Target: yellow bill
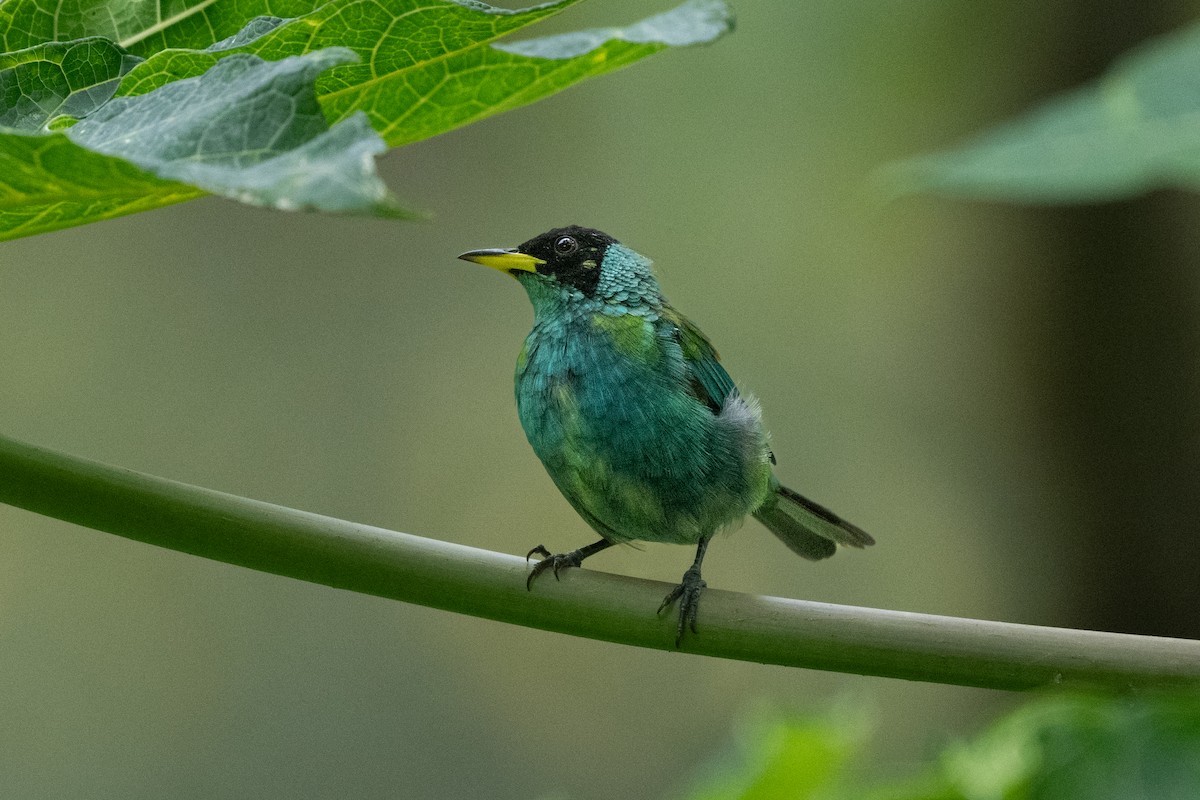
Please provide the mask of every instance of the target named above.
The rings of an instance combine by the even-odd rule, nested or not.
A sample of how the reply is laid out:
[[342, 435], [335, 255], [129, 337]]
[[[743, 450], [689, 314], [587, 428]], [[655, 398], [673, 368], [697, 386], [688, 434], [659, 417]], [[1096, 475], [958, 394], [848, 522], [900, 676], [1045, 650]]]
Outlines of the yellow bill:
[[476, 263], [505, 272], [519, 271], [536, 272], [538, 265], [545, 264], [544, 260], [522, 253], [514, 249], [482, 249], [470, 251], [462, 254], [457, 258]]

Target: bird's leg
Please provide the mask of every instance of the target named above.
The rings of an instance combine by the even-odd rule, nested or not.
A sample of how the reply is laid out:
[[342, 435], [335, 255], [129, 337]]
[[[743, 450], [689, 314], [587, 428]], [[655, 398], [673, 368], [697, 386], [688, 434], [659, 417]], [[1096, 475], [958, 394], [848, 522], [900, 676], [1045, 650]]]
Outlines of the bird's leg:
[[527, 589], [531, 590], [533, 580], [539, 575], [548, 569], [552, 569], [556, 579], [558, 579], [560, 570], [571, 567], [579, 567], [584, 559], [611, 546], [613, 542], [603, 539], [592, 544], [564, 554], [551, 554], [544, 546], [540, 544], [527, 553], [526, 560], [536, 554], [543, 558], [535, 564], [527, 579]]
[[680, 646], [686, 628], [690, 627], [692, 633], [697, 633], [696, 621], [700, 596], [707, 584], [701, 577], [701, 564], [706, 552], [711, 536], [701, 538], [698, 544], [696, 556], [693, 565], [684, 573], [681, 583], [670, 592], [658, 609], [659, 613], [679, 599], [679, 618], [676, 641], [676, 648]]

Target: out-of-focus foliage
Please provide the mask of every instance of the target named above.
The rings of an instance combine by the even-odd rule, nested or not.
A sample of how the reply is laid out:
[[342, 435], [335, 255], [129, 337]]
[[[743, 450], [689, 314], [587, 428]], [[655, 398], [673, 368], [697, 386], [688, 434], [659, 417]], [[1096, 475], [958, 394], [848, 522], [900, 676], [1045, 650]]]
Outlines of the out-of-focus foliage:
[[1200, 112], [1200, 25], [1196, 25], [1139, 48], [1115, 64], [1100, 80], [1051, 101], [1022, 118], [988, 132], [954, 150], [904, 161], [887, 173], [899, 192], [925, 191], [1022, 202], [1085, 202], [1125, 197], [1159, 187], [1200, 188], [1200, 129], [1195, 122]]
[[829, 796], [830, 787], [837, 786], [861, 742], [858, 728], [832, 716], [828, 719], [804, 718], [760, 717], [743, 726], [730, 753], [709, 764], [696, 788], [688, 796], [689, 800], [770, 800], [774, 798], [793, 798], [797, 800]]
[[973, 740], [949, 744], [925, 774], [891, 784], [871, 786], [856, 784], [847, 776], [860, 740], [841, 719], [771, 719], [755, 723], [737, 743], [736, 766], [721, 759], [710, 766], [719, 778], [703, 779], [688, 800], [813, 800], [824, 798], [869, 798], [873, 800], [1193, 800], [1200, 795], [1200, 698], [1193, 694], [1166, 694], [1142, 697], [1052, 696], [1038, 699], [1009, 714]]
[[1189, 800], [1200, 796], [1200, 699], [1191, 694], [1172, 694], [1140, 698], [1055, 697], [1036, 701], [1006, 717], [973, 742], [949, 748], [941, 761], [941, 777], [949, 796], [977, 800]]

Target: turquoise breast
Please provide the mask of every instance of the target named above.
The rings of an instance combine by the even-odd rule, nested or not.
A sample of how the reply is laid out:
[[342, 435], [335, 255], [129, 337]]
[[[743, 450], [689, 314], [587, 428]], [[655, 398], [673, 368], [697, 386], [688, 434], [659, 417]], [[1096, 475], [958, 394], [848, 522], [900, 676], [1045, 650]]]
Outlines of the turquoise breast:
[[557, 486], [579, 513], [605, 538], [614, 541], [639, 540], [692, 544], [755, 510], [767, 495], [770, 478], [766, 439], [755, 403], [737, 399], [717, 415], [690, 392], [683, 356], [673, 326], [648, 309], [619, 312], [593, 309], [584, 313], [557, 315], [538, 322], [527, 338], [516, 371], [516, 398], [521, 423], [531, 444]]

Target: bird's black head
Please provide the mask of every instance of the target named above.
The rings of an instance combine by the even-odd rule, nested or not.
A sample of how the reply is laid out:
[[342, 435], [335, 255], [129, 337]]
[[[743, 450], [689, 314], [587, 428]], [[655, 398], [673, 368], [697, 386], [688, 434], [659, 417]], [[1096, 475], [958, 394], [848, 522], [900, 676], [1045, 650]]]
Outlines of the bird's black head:
[[578, 291], [588, 298], [594, 296], [601, 279], [601, 269], [609, 246], [618, 243], [612, 237], [597, 230], [575, 226], [554, 229], [531, 239], [514, 249], [491, 249], [475, 250], [461, 254], [459, 258], [481, 264], [520, 277], [531, 273]]
[[545, 262], [536, 266], [536, 273], [555, 278], [559, 283], [575, 288], [586, 296], [593, 296], [600, 279], [601, 267], [608, 246], [617, 242], [614, 238], [598, 230], [575, 226], [552, 229], [518, 246], [517, 251]]

